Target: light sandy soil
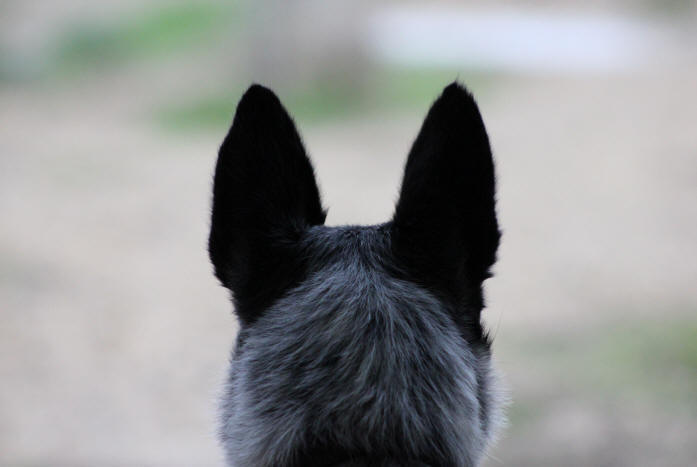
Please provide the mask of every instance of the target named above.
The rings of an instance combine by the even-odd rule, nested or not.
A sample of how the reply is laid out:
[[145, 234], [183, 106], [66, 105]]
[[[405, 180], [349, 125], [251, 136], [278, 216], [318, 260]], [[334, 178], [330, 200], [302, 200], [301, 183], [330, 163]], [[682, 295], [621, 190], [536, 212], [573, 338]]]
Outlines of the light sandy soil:
[[[226, 292], [215, 283], [205, 251], [211, 175], [220, 134], [173, 134], [154, 130], [141, 111], [164, 90], [125, 72], [123, 76], [54, 89], [20, 86], [0, 88], [0, 315], [0, 465], [221, 466], [221, 453], [215, 441], [215, 402], [236, 328]], [[499, 207], [504, 236], [495, 278], [487, 282], [487, 322], [495, 335], [497, 356], [514, 398], [531, 413], [524, 424], [512, 425], [493, 452], [489, 465], [689, 465], [697, 456], [697, 424], [693, 407], [664, 412], [659, 404], [630, 401], [621, 404], [601, 391], [582, 397], [564, 382], [565, 362], [538, 364], [516, 345], [566, 335], [570, 340], [609, 327], [642, 320], [667, 322], [695, 321], [697, 264], [697, 61], [688, 54], [680, 67], [605, 75], [506, 78], [479, 99], [495, 152], [499, 176]], [[376, 116], [302, 128], [318, 173], [331, 224], [381, 222], [390, 217], [405, 155], [422, 117], [414, 113], [402, 116]]]

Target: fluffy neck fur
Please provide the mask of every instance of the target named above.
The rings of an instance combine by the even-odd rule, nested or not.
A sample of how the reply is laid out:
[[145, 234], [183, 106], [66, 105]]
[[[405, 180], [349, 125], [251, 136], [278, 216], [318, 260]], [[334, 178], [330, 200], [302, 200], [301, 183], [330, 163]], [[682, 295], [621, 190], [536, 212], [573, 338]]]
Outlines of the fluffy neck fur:
[[389, 257], [389, 230], [382, 226], [364, 228], [313, 228], [303, 237], [303, 252], [314, 252], [310, 261], [324, 265], [270, 308], [251, 327], [242, 330], [238, 338], [222, 408], [221, 434], [230, 465], [244, 466], [315, 465], [334, 465], [344, 462], [359, 462], [367, 458], [397, 465], [476, 466], [497, 426], [499, 402], [491, 370], [489, 344], [483, 336], [471, 343], [452, 319], [454, 312], [427, 291], [398, 276], [398, 267], [384, 260]]

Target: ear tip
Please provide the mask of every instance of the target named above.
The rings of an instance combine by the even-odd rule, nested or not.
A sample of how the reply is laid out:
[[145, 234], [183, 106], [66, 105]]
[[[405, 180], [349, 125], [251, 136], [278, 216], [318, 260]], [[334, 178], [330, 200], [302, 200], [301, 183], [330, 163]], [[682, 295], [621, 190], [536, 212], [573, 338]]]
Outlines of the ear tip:
[[238, 109], [243, 109], [248, 107], [271, 106], [280, 106], [280, 100], [272, 90], [264, 86], [257, 83], [253, 83], [242, 96], [238, 105]]
[[275, 96], [274, 92], [269, 88], [259, 83], [253, 82], [249, 87], [245, 93], [245, 95], [268, 95]]
[[457, 81], [454, 81], [443, 89], [442, 93], [433, 104], [427, 116], [425, 124], [430, 121], [432, 126], [437, 121], [437, 126], [450, 128], [459, 127], [463, 124], [472, 130], [481, 129], [483, 123], [479, 108], [475, 99], [471, 92], [462, 84]]
[[472, 94], [465, 85], [457, 81], [453, 81], [452, 83], [446, 86], [443, 90], [441, 95], [440, 100], [454, 101], [458, 101], [467, 104], [476, 106], [475, 100]]
[[443, 91], [443, 94], [451, 94], [458, 93], [462, 94], [471, 95], [470, 94], [465, 85], [456, 80], [446, 86]]

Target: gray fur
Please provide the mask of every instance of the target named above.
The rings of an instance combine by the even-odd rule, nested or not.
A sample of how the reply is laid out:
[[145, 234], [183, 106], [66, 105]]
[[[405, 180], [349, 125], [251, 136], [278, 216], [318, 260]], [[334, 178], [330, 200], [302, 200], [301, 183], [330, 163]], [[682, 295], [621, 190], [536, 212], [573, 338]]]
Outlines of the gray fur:
[[291, 464], [297, 451], [314, 439], [357, 452], [399, 453], [405, 458], [417, 460], [435, 456], [446, 465], [477, 466], [496, 429], [500, 406], [488, 346], [472, 347], [458, 330], [446, 303], [415, 283], [399, 277], [397, 266], [389, 263], [389, 234], [383, 226], [364, 228], [331, 228], [320, 226], [309, 229], [302, 240], [313, 273], [269, 307], [253, 325], [242, 328], [233, 354], [228, 383], [222, 404], [221, 435], [229, 466], [275, 466]]

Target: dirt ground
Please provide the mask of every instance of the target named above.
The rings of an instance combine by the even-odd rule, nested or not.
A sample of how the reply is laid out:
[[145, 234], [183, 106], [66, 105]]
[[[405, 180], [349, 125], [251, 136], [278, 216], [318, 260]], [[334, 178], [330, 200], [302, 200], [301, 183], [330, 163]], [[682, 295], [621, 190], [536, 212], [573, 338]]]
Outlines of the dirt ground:
[[[165, 79], [172, 69], [125, 69], [119, 72], [52, 86], [11, 82], [0, 87], [0, 341], [0, 465], [50, 466], [222, 466], [215, 435], [215, 405], [236, 328], [227, 294], [215, 281], [205, 252], [212, 170], [221, 135], [213, 132], [171, 132], [145, 122], [142, 111], [164, 94], [199, 78], [183, 71], [176, 84]], [[697, 59], [689, 50], [679, 66], [647, 68], [609, 74], [502, 77], [478, 98], [495, 153], [498, 171], [500, 220], [504, 235], [495, 277], [487, 282], [486, 322], [495, 338], [495, 355], [511, 391], [510, 423], [486, 465], [688, 466], [697, 458], [697, 295], [694, 284], [697, 277]], [[426, 108], [303, 125], [301, 130], [314, 161], [331, 224], [383, 222], [391, 216], [405, 155]]]

